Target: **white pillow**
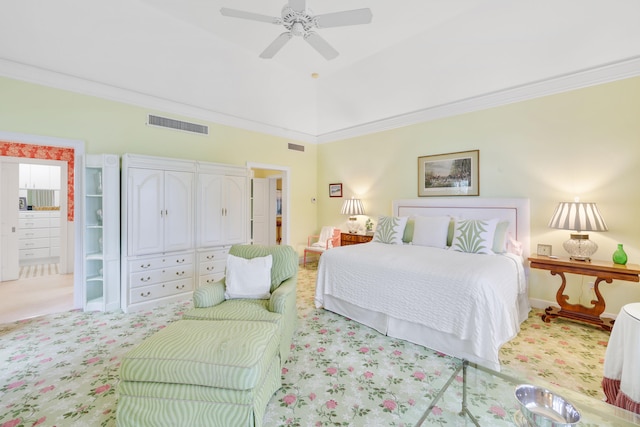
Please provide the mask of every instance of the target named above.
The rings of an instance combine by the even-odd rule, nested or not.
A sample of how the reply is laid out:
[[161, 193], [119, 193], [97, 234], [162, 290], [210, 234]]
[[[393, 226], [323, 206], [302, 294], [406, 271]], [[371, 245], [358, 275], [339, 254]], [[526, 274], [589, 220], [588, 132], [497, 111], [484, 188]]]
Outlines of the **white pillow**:
[[273, 260], [271, 255], [249, 259], [239, 257], [232, 255], [228, 255], [226, 266], [226, 276], [225, 281], [226, 285], [225, 296], [226, 299], [237, 299], [241, 298], [250, 299], [266, 299], [270, 298], [271, 275], [271, 271]]
[[378, 223], [374, 234], [373, 241], [375, 242], [391, 244], [403, 244], [403, 236], [408, 217], [396, 217], [380, 216], [378, 219]]
[[498, 221], [498, 219], [481, 220], [465, 219], [456, 219], [455, 223], [453, 239], [451, 249], [462, 252], [486, 254], [495, 254], [492, 250], [495, 232]]
[[435, 216], [433, 217], [417, 216], [414, 219], [414, 229], [412, 242], [414, 245], [425, 246], [429, 246], [439, 248], [445, 248], [447, 245], [447, 237], [449, 226], [451, 219], [449, 216]]

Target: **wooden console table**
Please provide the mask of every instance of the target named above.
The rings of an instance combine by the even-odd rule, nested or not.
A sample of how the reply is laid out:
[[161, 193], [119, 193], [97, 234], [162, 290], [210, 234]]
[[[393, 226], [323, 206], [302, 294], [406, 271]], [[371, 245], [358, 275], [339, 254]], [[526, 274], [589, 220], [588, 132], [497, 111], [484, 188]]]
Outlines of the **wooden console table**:
[[[559, 275], [562, 281], [561, 285], [556, 294], [556, 300], [561, 308], [551, 306], [545, 309], [545, 314], [541, 316], [543, 321], [548, 323], [552, 318], [561, 317], [576, 320], [600, 326], [604, 330], [611, 331], [614, 321], [613, 319], [600, 317], [605, 309], [605, 301], [599, 290], [599, 282], [611, 283], [613, 279], [635, 282], [640, 282], [640, 265], [631, 264], [621, 265], [603, 261], [574, 261], [567, 258], [551, 258], [544, 256], [529, 256], [530, 267], [550, 271], [551, 275]], [[569, 296], [564, 294], [566, 283], [565, 273], [571, 273], [596, 277], [593, 288], [597, 299], [591, 301], [594, 307], [587, 307], [580, 304], [572, 304], [568, 303]]]

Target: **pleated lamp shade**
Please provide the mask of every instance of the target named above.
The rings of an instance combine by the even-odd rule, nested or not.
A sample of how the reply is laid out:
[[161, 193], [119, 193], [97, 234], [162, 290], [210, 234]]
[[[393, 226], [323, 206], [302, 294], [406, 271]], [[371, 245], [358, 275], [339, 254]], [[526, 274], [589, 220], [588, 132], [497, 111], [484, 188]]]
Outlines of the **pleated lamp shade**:
[[570, 230], [575, 230], [577, 233], [571, 233], [569, 240], [563, 243], [563, 247], [569, 254], [571, 259], [581, 261], [590, 261], [590, 257], [597, 251], [598, 247], [596, 243], [590, 240], [588, 234], [581, 232], [586, 231], [607, 231], [608, 228], [595, 203], [569, 202], [560, 202], [547, 226], [551, 228]]
[[358, 229], [358, 225], [356, 215], [364, 215], [365, 213], [363, 205], [361, 199], [352, 198], [350, 199], [346, 199], [342, 205], [341, 214], [345, 215], [349, 215], [348, 228], [350, 233], [355, 233]]

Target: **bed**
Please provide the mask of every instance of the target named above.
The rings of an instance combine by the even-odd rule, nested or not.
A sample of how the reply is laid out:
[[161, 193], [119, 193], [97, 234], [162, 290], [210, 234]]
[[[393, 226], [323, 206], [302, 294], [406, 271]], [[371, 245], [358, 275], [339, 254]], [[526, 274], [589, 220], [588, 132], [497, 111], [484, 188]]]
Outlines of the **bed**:
[[[369, 243], [334, 248], [324, 253], [319, 262], [315, 300], [316, 305], [371, 327], [384, 334], [416, 343], [455, 357], [463, 358], [495, 370], [501, 370], [498, 355], [501, 346], [517, 335], [521, 324], [528, 316], [530, 310], [525, 262], [529, 247], [529, 199], [456, 198], [452, 199], [430, 199], [398, 200], [393, 202], [393, 215], [379, 219], [374, 240]], [[459, 230], [469, 225], [483, 225], [482, 232], [493, 233], [485, 235], [487, 246], [482, 254], [460, 247], [464, 237]], [[385, 241], [384, 229], [403, 230], [402, 240]], [[446, 243], [441, 245], [443, 232]], [[406, 225], [396, 224], [404, 219]], [[449, 228], [443, 230], [444, 220]]]

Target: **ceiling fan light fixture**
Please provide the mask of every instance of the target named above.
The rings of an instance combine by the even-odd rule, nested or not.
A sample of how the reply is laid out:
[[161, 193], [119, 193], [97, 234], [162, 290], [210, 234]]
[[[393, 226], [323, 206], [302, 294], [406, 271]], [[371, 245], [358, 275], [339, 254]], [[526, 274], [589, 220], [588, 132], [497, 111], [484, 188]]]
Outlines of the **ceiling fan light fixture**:
[[303, 36], [306, 32], [303, 24], [299, 22], [295, 22], [292, 26], [290, 32], [295, 36]]
[[372, 13], [368, 8], [314, 15], [312, 10], [306, 7], [306, 0], [288, 0], [281, 10], [281, 18], [272, 17], [256, 13], [227, 8], [220, 8], [221, 15], [232, 17], [270, 23], [284, 26], [287, 32], [280, 34], [259, 56], [263, 58], [271, 58], [294, 36], [301, 37], [327, 60], [333, 59], [339, 55], [338, 51], [313, 30], [317, 28], [325, 28], [367, 24], [372, 21]]

